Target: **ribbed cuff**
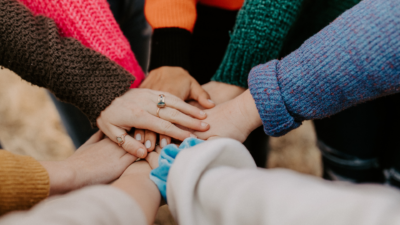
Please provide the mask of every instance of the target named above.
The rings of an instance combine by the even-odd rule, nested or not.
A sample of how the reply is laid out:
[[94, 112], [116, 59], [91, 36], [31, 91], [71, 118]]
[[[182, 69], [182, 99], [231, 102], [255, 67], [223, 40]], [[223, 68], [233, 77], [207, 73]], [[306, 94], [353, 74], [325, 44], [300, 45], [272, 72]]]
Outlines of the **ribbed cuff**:
[[25, 210], [31, 207], [48, 196], [50, 187], [48, 174], [46, 170], [39, 162], [28, 156], [15, 155], [6, 151], [0, 151], [0, 197], [1, 201], [0, 206], [0, 216], [8, 212], [18, 210]]
[[233, 85], [239, 86], [244, 88], [248, 88], [248, 81], [247, 81], [250, 70], [259, 63], [259, 56], [248, 51], [253, 47], [242, 45], [234, 45], [230, 44], [226, 52], [222, 62], [219, 67], [215, 74], [211, 80], [219, 82], [227, 83]]
[[278, 58], [285, 39], [300, 10], [303, 0], [295, 0], [297, 1], [285, 0], [268, 1], [260, 0], [253, 0], [251, 1], [246, 1], [239, 12], [234, 29], [231, 35], [231, 39], [223, 60], [212, 80], [231, 84], [247, 88], [247, 80], [250, 70], [255, 66], [273, 59]]
[[277, 67], [280, 61], [276, 60], [273, 60], [265, 64], [260, 65], [252, 69], [249, 76], [249, 85], [250, 91], [256, 103], [258, 111], [263, 123], [265, 134], [276, 137], [285, 134], [301, 125], [301, 121], [295, 121], [294, 117], [291, 116], [285, 105], [278, 82], [277, 75]]
[[180, 28], [160, 28], [154, 30], [152, 38], [149, 71], [158, 68], [162, 66], [174, 66], [181, 67], [189, 72], [190, 68], [190, 61], [191, 35], [190, 31]]

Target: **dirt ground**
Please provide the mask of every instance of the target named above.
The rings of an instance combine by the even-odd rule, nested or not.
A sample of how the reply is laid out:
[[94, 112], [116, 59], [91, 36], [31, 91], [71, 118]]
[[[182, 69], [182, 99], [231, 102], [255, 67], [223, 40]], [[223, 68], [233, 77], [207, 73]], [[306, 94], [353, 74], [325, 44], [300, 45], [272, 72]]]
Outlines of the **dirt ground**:
[[[6, 69], [0, 69], [0, 142], [4, 149], [17, 154], [29, 155], [39, 160], [60, 160], [64, 159], [72, 154], [74, 150], [72, 143], [61, 124], [58, 114], [53, 104], [46, 93], [45, 89], [30, 85], [19, 77]], [[320, 154], [315, 145], [316, 138], [313, 126], [311, 122], [307, 121], [299, 128], [280, 138], [271, 138], [269, 144], [270, 152], [267, 163], [269, 168], [281, 167], [295, 170], [300, 172], [317, 176], [321, 176], [321, 165]], [[156, 220], [156, 224], [174, 224], [173, 220], [165, 206], [160, 209]]]

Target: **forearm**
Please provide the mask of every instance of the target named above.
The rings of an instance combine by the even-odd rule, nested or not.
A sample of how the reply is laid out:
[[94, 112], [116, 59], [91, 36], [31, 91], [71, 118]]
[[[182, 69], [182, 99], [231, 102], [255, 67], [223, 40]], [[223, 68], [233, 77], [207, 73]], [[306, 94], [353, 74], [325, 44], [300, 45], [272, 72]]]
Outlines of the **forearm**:
[[29, 211], [24, 211], [10, 214], [0, 219], [0, 225], [11, 225], [32, 224], [51, 225], [55, 224], [62, 225], [68, 225], [72, 224], [79, 225], [96, 225], [100, 224], [125, 225], [131, 225], [134, 220], [134, 225], [142, 225], [147, 224], [146, 219], [137, 203], [121, 190], [107, 185], [97, 185], [85, 188], [60, 196], [53, 198], [38, 205]]
[[123, 176], [111, 185], [123, 191], [135, 200], [135, 201], [141, 208], [147, 219], [147, 224], [153, 224], [161, 199], [160, 193], [156, 185], [150, 180], [149, 176], [151, 169], [149, 165], [145, 162], [136, 162], [129, 168], [133, 171]]
[[50, 186], [49, 191], [49, 196], [54, 195], [63, 194], [73, 190], [76, 189], [74, 182], [74, 176], [73, 172], [69, 166], [67, 165], [62, 161], [43, 161], [39, 163], [44, 167], [48, 174]]
[[78, 40], [85, 46], [102, 54], [124, 68], [135, 77], [134, 88], [138, 86], [144, 78], [144, 74], [136, 60], [129, 43], [122, 32], [114, 17], [106, 0], [87, 0], [83, 1], [67, 0], [60, 0], [56, 1], [50, 0], [19, 0], [24, 4], [35, 14], [44, 15], [54, 20], [57, 26], [60, 31], [60, 35], [64, 37], [71, 37]]
[[60, 100], [74, 104], [88, 116], [93, 125], [100, 114], [115, 98], [126, 92], [133, 81], [133, 77], [124, 69], [101, 54], [87, 48], [74, 39], [59, 37], [58, 29], [53, 21], [43, 16], [33, 16], [25, 6], [15, 0], [0, 0], [1, 11], [0, 18], [1, 27], [0, 38], [0, 65], [7, 67], [32, 84], [47, 88], [55, 94]]
[[22, 156], [13, 154], [4, 150], [0, 150], [0, 216], [8, 212], [18, 210], [26, 210], [47, 197], [49, 192], [49, 176], [46, 170], [34, 159], [28, 156]]
[[235, 85], [242, 87], [247, 88], [247, 82], [248, 74], [252, 67], [278, 57], [283, 45], [284, 40], [299, 13], [303, 0], [287, 1], [289, 0], [274, 0], [272, 1], [258, 0], [245, 1], [245, 2], [237, 17], [236, 23], [229, 44], [222, 62], [212, 80]]
[[400, 3], [395, 0], [379, 0], [375, 1], [365, 0], [350, 10], [346, 12], [327, 27], [304, 43], [300, 48], [280, 61], [274, 60], [268, 63], [254, 68], [250, 73], [249, 82], [250, 89], [263, 122], [266, 133], [273, 136], [282, 135], [299, 126], [303, 120], [322, 118], [329, 116], [356, 104], [382, 96], [398, 92], [400, 88], [400, 62], [398, 57], [400, 46]]

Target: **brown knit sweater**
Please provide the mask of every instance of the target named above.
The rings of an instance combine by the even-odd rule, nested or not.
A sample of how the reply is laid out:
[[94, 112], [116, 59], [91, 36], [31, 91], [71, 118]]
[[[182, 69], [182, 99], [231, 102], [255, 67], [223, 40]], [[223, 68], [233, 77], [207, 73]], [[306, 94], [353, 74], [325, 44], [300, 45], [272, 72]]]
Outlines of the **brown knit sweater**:
[[106, 57], [84, 46], [75, 39], [59, 37], [58, 30], [54, 21], [43, 16], [35, 16], [23, 5], [16, 0], [0, 0], [0, 65], [7, 67], [26, 80], [36, 85], [47, 88], [61, 100], [75, 105], [87, 115], [94, 127], [96, 123], [96, 119], [105, 108], [117, 97], [126, 92], [135, 78], [121, 67]]
[[47, 171], [43, 168], [39, 162], [28, 156], [23, 156], [15, 155], [4, 150], [0, 150], [0, 215], [1, 215], [14, 210], [23, 210], [28, 209], [35, 204], [48, 196], [49, 190], [49, 179]]

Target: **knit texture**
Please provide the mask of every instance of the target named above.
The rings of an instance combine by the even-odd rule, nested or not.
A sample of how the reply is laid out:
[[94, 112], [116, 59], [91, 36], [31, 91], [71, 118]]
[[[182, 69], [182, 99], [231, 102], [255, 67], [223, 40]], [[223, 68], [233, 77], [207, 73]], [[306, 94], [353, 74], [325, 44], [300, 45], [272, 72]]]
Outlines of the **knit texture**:
[[138, 87], [145, 77], [144, 73], [137, 62], [131, 49], [128, 41], [123, 34], [112, 14], [112, 13], [106, 0], [86, 0], [82, 1], [70, 0], [18, 0], [24, 3], [35, 15], [39, 14], [47, 16], [55, 21], [62, 37], [72, 37], [76, 39], [86, 46], [106, 56], [120, 65], [136, 77], [136, 79], [132, 87]]
[[24, 210], [28, 209], [48, 196], [50, 187], [48, 174], [46, 170], [41, 166], [39, 162], [28, 156], [23, 156], [15, 155], [2, 149], [0, 152], [0, 216], [8, 212], [16, 210]]
[[244, 4], [238, 15], [234, 30], [231, 35], [231, 39], [223, 60], [212, 80], [231, 84], [247, 88], [247, 76], [252, 67], [278, 57], [283, 45], [284, 40], [300, 11], [303, 0], [247, 0]]
[[299, 126], [302, 120], [323, 118], [343, 110], [353, 105], [379, 97], [395, 93], [400, 91], [400, 2], [396, 0], [365, 0], [343, 14], [332, 23], [307, 41], [297, 50], [280, 61], [275, 60], [256, 67], [250, 72], [249, 81], [249, 87], [263, 122], [265, 133], [274, 136], [280, 136]]
[[175, 66], [180, 67], [188, 71], [190, 70], [190, 56], [191, 38], [191, 34], [188, 30], [180, 28], [160, 28], [154, 30], [152, 37], [151, 44], [151, 51], [150, 60], [149, 71], [164, 66]]
[[61, 100], [75, 105], [85, 113], [95, 127], [97, 116], [117, 97], [125, 93], [133, 82], [134, 77], [130, 75], [127, 71], [106, 57], [84, 46], [76, 40], [71, 38], [63, 38], [59, 36], [57, 27], [53, 20], [42, 16], [33, 16], [27, 8], [16, 0], [0, 0], [0, 64], [12, 70], [22, 78], [36, 85], [47, 88], [51, 91]]
[[145, 5], [145, 15], [147, 20], [153, 29], [164, 28], [172, 28], [170, 27], [181, 28], [192, 32], [196, 22], [197, 13], [196, 12], [196, 4], [199, 3], [209, 6], [229, 10], [238, 10], [243, 4], [244, 0], [167, 0], [169, 1], [161, 0], [146, 0]]

